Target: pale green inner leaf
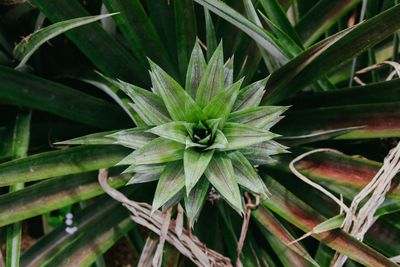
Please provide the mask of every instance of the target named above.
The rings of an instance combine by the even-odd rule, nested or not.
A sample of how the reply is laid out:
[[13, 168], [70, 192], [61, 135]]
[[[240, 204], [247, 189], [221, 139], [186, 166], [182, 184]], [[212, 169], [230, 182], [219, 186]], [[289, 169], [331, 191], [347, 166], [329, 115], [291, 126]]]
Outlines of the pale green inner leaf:
[[245, 148], [252, 145], [270, 140], [270, 139], [279, 136], [275, 134], [268, 131], [248, 126], [243, 124], [235, 123], [229, 123], [231, 122], [227, 123], [226, 122], [223, 132], [225, 136], [228, 141], [228, 145], [225, 150], [231, 150]]
[[176, 142], [159, 137], [153, 140], [144, 146], [135, 151], [118, 163], [118, 165], [128, 165], [135, 164], [133, 165], [150, 164], [156, 164], [169, 162], [181, 159], [183, 158], [184, 145]]
[[243, 210], [241, 196], [239, 188], [234, 172], [231, 160], [223, 153], [218, 153], [213, 157], [208, 166], [205, 172], [206, 177], [210, 182], [216, 189], [237, 212], [241, 213]]
[[214, 150], [201, 151], [197, 151], [196, 148], [190, 148], [185, 150], [184, 155], [184, 164], [185, 176], [186, 194], [188, 195], [201, 177], [206, 169], [214, 153]]
[[185, 185], [185, 181], [183, 163], [182, 161], [176, 161], [167, 164], [159, 179], [153, 201], [152, 210], [155, 211], [176, 195]]
[[223, 54], [222, 43], [220, 43], [213, 55], [208, 63], [207, 67], [201, 80], [197, 92], [196, 97], [196, 101], [200, 107], [206, 106], [209, 101], [223, 89], [224, 85], [224, 79], [223, 58]]

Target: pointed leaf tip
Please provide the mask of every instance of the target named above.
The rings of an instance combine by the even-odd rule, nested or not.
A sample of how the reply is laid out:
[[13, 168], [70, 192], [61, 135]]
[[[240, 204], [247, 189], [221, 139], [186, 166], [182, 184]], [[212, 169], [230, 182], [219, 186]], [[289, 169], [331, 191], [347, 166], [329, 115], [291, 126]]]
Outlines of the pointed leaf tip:
[[176, 142], [159, 137], [151, 141], [147, 144], [133, 152], [123, 159], [116, 165], [128, 165], [157, 164], [164, 163], [178, 160], [183, 158], [184, 145]]
[[33, 33], [25, 40], [23, 40], [19, 43], [18, 43], [13, 52], [15, 57], [21, 61], [16, 68], [17, 69], [21, 68], [29, 59], [36, 50], [40, 48], [40, 46], [48, 41], [53, 38], [67, 31], [111, 16], [117, 15], [119, 12], [114, 13], [106, 14], [94, 16], [89, 16], [71, 19], [59, 22], [53, 24], [43, 28]]
[[219, 153], [216, 155], [214, 155], [207, 168], [205, 172], [206, 177], [215, 188], [238, 213], [242, 214], [243, 210], [242, 201], [240, 192], [234, 172], [231, 160], [227, 157], [225, 153]]
[[192, 228], [194, 224], [200, 213], [201, 209], [203, 206], [208, 192], [209, 186], [209, 181], [203, 176], [187, 196], [185, 193], [184, 199], [185, 205], [185, 210], [188, 217], [191, 226]]
[[228, 142], [228, 146], [225, 150], [229, 150], [242, 149], [247, 147], [253, 145], [267, 141], [279, 136], [279, 135], [273, 133], [266, 130], [261, 129], [250, 126], [244, 124], [227, 122], [224, 127], [223, 132]]
[[190, 58], [188, 67], [186, 75], [186, 78], [185, 89], [190, 96], [194, 99], [196, 96], [199, 85], [202, 78], [205, 70], [207, 66], [204, 56], [199, 43], [198, 39], [197, 39]]
[[224, 81], [223, 54], [222, 43], [220, 43], [213, 55], [208, 63], [207, 67], [201, 80], [197, 92], [196, 97], [196, 101], [200, 107], [204, 107], [218, 92], [222, 91], [224, 87]]
[[186, 141], [189, 134], [188, 129], [192, 128], [194, 124], [180, 121], [176, 121], [172, 122], [166, 123], [150, 129], [147, 131], [164, 138], [171, 140], [179, 143], [186, 144]]
[[204, 115], [200, 108], [182, 87], [174, 79], [158, 66], [152, 63], [152, 71], [150, 74], [154, 91], [159, 95], [160, 95], [172, 119], [176, 121], [180, 121], [197, 122], [205, 119]]
[[152, 208], [152, 212], [158, 209], [177, 194], [185, 185], [185, 180], [184, 176], [183, 161], [176, 161], [170, 163], [166, 166], [159, 179], [153, 201]]
[[269, 197], [270, 193], [267, 188], [260, 176], [257, 173], [254, 168], [251, 164], [242, 153], [237, 151], [227, 154], [231, 160], [238, 183], [245, 188], [250, 191], [254, 193], [258, 194], [265, 199]]
[[210, 102], [206, 106], [203, 110], [204, 114], [210, 119], [216, 119], [220, 117], [222, 125], [226, 119], [231, 111], [234, 104], [238, 95], [243, 79], [241, 79], [227, 88], [226, 90], [220, 92], [212, 98]]
[[203, 151], [199, 152], [192, 148], [190, 148], [185, 150], [184, 155], [184, 164], [185, 176], [186, 194], [189, 195], [189, 194], [201, 177], [206, 169], [214, 153], [214, 150]]

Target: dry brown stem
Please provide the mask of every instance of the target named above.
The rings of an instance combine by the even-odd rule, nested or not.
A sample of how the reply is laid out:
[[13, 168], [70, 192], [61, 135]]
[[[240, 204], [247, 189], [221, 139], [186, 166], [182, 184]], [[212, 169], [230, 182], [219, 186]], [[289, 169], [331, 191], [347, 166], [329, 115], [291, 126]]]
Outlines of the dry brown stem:
[[[172, 219], [168, 226], [167, 233], [165, 236], [165, 240], [172, 245], [182, 254], [191, 260], [198, 266], [232, 266], [230, 259], [213, 250], [208, 248], [194, 236], [190, 237], [187, 230], [175, 225], [178, 223]], [[146, 203], [131, 201], [124, 195], [110, 186], [107, 182], [108, 173], [106, 169], [101, 169], [98, 176], [99, 182], [105, 192], [119, 202], [130, 211], [132, 220], [136, 223], [145, 227], [159, 236], [162, 236], [162, 229], [166, 219], [165, 214], [158, 210], [152, 213], [151, 212], [151, 206]]]

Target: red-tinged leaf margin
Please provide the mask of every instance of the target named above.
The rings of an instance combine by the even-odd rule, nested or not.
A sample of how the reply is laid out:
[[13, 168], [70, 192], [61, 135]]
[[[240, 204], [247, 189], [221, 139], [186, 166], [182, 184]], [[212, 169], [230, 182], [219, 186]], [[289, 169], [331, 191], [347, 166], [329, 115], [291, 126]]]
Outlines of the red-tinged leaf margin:
[[[326, 219], [309, 206], [289, 192], [285, 188], [272, 178], [268, 177], [267, 180], [267, 187], [271, 190], [272, 196], [270, 199], [261, 201], [261, 208], [268, 208], [286, 220], [302, 230], [306, 232], [311, 231], [313, 227], [314, 227], [322, 222]], [[315, 238], [335, 250], [346, 255], [353, 260], [367, 266], [384, 266], [397, 267], [399, 266], [375, 250], [371, 248], [339, 229], [338, 229], [327, 232], [311, 235]], [[261, 171], [262, 175], [266, 178], [266, 176], [263, 171]]]

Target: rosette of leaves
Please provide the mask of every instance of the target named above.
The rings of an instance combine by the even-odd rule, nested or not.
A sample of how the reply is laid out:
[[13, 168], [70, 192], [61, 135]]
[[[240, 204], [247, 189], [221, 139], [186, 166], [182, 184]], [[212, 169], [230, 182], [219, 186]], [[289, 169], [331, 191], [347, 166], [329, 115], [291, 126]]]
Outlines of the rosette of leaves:
[[[153, 210], [163, 207], [171, 207], [183, 198], [187, 215], [192, 223], [197, 218], [211, 185], [237, 212], [241, 213], [243, 209], [241, 189], [260, 195], [263, 199], [268, 197], [268, 190], [253, 165], [271, 161], [270, 155], [286, 152], [286, 148], [272, 139], [278, 136], [268, 130], [279, 121], [287, 107], [283, 106], [259, 106], [267, 79], [258, 81], [241, 89], [243, 79], [233, 82], [233, 57], [224, 62], [222, 45], [220, 44], [207, 64], [199, 43], [196, 43], [192, 52], [187, 71], [185, 89], [165, 71], [150, 60], [152, 86], [150, 91], [119, 80], [108, 80], [125, 92], [133, 102], [131, 106], [136, 114], [136, 123], [139, 127], [100, 135], [102, 144], [118, 144], [135, 150], [117, 164], [130, 166], [123, 173], [132, 173], [133, 177], [128, 184], [147, 182], [158, 180], [157, 186], [152, 206]], [[72, 144], [86, 143], [93, 135], [64, 142]], [[95, 138], [99, 141], [99, 134], [95, 134]]]

